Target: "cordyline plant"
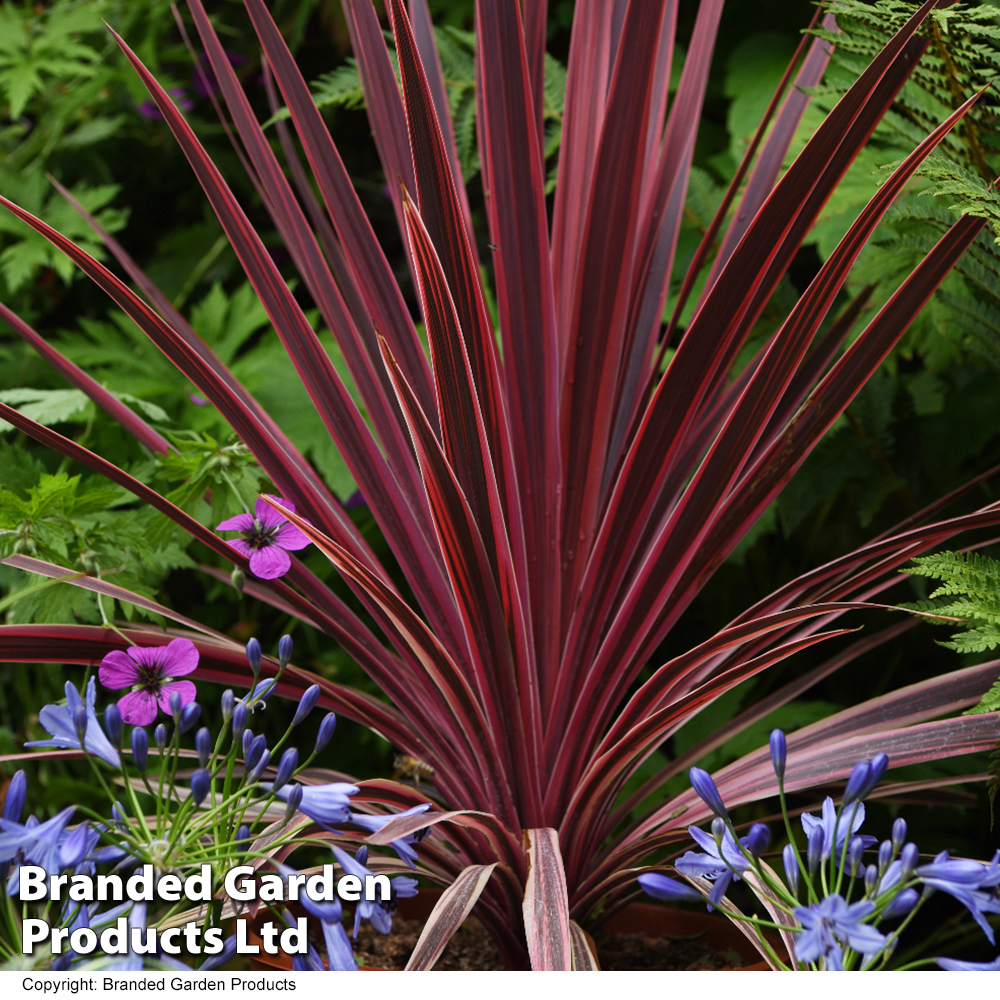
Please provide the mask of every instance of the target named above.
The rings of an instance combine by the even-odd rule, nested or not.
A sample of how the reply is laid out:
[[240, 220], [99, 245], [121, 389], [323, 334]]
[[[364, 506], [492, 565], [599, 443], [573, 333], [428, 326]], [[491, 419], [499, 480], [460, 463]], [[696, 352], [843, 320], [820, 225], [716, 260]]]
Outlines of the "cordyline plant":
[[[429, 344], [429, 363], [401, 292], [308, 89], [262, 0], [245, 3], [312, 176], [300, 161], [292, 132], [278, 121], [287, 174], [255, 117], [200, 1], [190, 0], [191, 13], [227, 105], [245, 164], [354, 380], [366, 421], [235, 197], [169, 95], [119, 39], [186, 154], [327, 430], [337, 444], [416, 598], [411, 607], [326, 487], [272, 420], [114, 241], [106, 241], [145, 299], [79, 248], [12, 203], [6, 206], [67, 254], [97, 282], [232, 425], [284, 499], [264, 499], [329, 557], [378, 627], [371, 630], [292, 554], [284, 576], [247, 584], [248, 592], [332, 635], [384, 690], [389, 703], [323, 680], [321, 704], [376, 729], [403, 752], [431, 766], [446, 813], [398, 818], [373, 834], [380, 843], [450, 820], [425, 842], [426, 872], [455, 885], [435, 919], [443, 935], [475, 902], [511, 967], [592, 968], [582, 924], [603, 903], [606, 914], [632, 892], [643, 861], [710, 815], [690, 790], [633, 819], [636, 806], [674, 774], [907, 623], [855, 644], [734, 719], [621, 803], [622, 786], [648, 756], [713, 699], [799, 650], [848, 630], [827, 626], [890, 586], [904, 562], [963, 531], [1000, 523], [999, 508], [928, 524], [944, 501], [885, 536], [780, 588], [702, 644], [656, 668], [637, 688], [640, 671], [695, 596], [846, 408], [985, 223], [962, 216], [841, 354], [860, 301], [816, 337], [866, 239], [925, 158], [973, 104], [973, 94], [889, 175], [781, 325], [734, 381], [728, 377], [740, 349], [832, 191], [891, 103], [927, 44], [917, 30], [936, 4], [924, 2], [855, 82], [778, 180], [791, 137], [829, 56], [827, 42], [806, 38], [788, 95], [773, 106], [683, 284], [680, 310], [739, 190], [743, 191], [695, 312], [664, 371], [661, 322], [722, 0], [702, 0], [674, 102], [667, 107], [678, 4], [669, 0], [576, 3], [554, 205], [547, 217], [542, 124], [545, 0], [481, 0], [477, 5], [477, 120], [499, 324], [491, 321], [425, 0], [388, 3], [400, 82], [370, 0], [344, 0], [372, 129], [405, 243]], [[968, 668], [872, 700], [794, 733], [785, 790], [846, 777], [857, 760], [884, 750], [896, 766], [991, 748], [998, 736], [992, 716], [947, 717], [978, 700], [997, 675], [996, 663]], [[0, 414], [23, 431], [129, 489], [240, 569], [253, 568], [254, 551], [278, 545], [279, 518], [262, 512], [226, 527], [244, 532], [240, 552], [110, 463], [4, 405]], [[164, 640], [150, 629], [5, 625], [0, 631], [3, 660], [97, 662], [112, 649]], [[166, 450], [165, 440], [7, 311], [4, 318], [152, 450]], [[730, 807], [776, 793], [766, 748], [720, 770], [714, 778]], [[202, 629], [200, 678], [235, 683], [247, 673], [241, 650]], [[374, 810], [426, 802], [419, 790], [375, 780], [359, 796]], [[290, 665], [279, 692], [294, 697], [316, 679]], [[14, 557], [21, 567], [63, 576], [69, 571]], [[116, 588], [88, 576], [74, 581], [111, 596]], [[256, 560], [270, 574], [284, 558]]]

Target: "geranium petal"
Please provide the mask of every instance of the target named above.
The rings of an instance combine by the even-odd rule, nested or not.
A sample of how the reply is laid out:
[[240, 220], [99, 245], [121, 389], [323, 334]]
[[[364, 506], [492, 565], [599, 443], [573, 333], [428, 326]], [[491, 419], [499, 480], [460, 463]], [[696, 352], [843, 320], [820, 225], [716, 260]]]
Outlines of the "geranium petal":
[[289, 522], [285, 522], [278, 530], [273, 539], [274, 544], [286, 550], [298, 550], [310, 544], [309, 538], [297, 527]]
[[250, 559], [255, 550], [252, 546], [242, 539], [231, 539], [225, 541], [245, 558]]
[[196, 687], [192, 682], [182, 680], [165, 684], [160, 687], [157, 697], [158, 704], [166, 714], [170, 714], [170, 703], [174, 694], [180, 695], [182, 707], [195, 699], [196, 695]]
[[107, 654], [102, 660], [98, 673], [101, 684], [107, 688], [115, 690], [133, 686], [138, 680], [138, 669], [134, 660], [126, 652], [119, 650], [115, 650]]
[[191, 640], [184, 638], [174, 638], [165, 648], [161, 659], [163, 676], [172, 678], [188, 674], [196, 670], [199, 660], [199, 653]]
[[290, 558], [285, 550], [275, 545], [271, 545], [267, 547], [255, 550], [249, 557], [249, 567], [251, 571], [257, 578], [268, 580], [282, 577], [290, 568]]
[[157, 716], [157, 707], [155, 698], [147, 690], [140, 690], [131, 692], [122, 697], [117, 703], [124, 722], [134, 725], [144, 726], [150, 724]]
[[[255, 504], [255, 513], [257, 520], [264, 529], [276, 527], [285, 522], [286, 518], [272, 507], [262, 498], [258, 498]], [[294, 513], [296, 507], [282, 497], [270, 497]]]
[[231, 530], [248, 531], [254, 529], [254, 518], [248, 513], [244, 513], [235, 516], [217, 525], [216, 530]]

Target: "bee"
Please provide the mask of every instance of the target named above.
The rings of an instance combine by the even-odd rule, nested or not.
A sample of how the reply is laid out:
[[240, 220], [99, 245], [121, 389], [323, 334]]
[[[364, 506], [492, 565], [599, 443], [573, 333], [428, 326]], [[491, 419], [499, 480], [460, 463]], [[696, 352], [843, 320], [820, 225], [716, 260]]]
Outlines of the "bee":
[[394, 780], [399, 780], [409, 778], [413, 780], [415, 786], [419, 786], [421, 778], [432, 779], [435, 773], [433, 767], [411, 756], [403, 754], [397, 754], [394, 758]]

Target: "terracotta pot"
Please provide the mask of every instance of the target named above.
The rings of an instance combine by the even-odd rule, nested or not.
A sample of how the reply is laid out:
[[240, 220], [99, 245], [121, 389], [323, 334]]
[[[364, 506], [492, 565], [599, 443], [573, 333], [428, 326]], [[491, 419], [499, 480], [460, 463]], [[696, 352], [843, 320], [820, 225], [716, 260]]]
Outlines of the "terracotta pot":
[[[651, 937], [666, 937], [687, 938], [702, 936], [718, 951], [736, 951], [745, 964], [738, 971], [770, 971], [768, 964], [760, 959], [760, 954], [734, 924], [726, 918], [711, 914], [642, 902], [634, 902], [603, 924], [603, 929], [613, 934], [644, 934]], [[426, 920], [442, 892], [439, 888], [421, 889], [418, 896], [399, 901], [399, 915], [409, 919]], [[258, 971], [291, 970], [291, 957], [284, 954], [274, 956], [265, 954], [262, 947], [259, 955], [251, 960], [251, 968]], [[784, 949], [776, 935], [768, 933], [767, 938], [778, 955], [784, 955]], [[248, 935], [250, 943], [262, 945], [253, 924]], [[383, 970], [364, 968], [360, 971], [374, 972]]]

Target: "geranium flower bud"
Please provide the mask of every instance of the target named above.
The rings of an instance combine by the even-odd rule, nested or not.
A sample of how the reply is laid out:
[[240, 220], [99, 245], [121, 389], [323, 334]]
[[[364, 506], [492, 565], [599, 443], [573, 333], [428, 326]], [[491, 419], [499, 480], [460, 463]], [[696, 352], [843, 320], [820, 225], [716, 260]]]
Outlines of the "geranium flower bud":
[[203, 727], [198, 730], [195, 740], [195, 744], [201, 766], [207, 767], [213, 748], [211, 733], [207, 727]]
[[148, 748], [148, 736], [146, 730], [140, 726], [133, 729], [131, 736], [131, 744], [134, 764], [140, 774], [145, 773], [147, 764]]
[[783, 778], [785, 771], [787, 748], [785, 735], [781, 729], [774, 729], [770, 736], [770, 750], [773, 768], [779, 780]]
[[262, 660], [262, 652], [259, 641], [255, 638], [251, 638], [247, 643], [245, 652], [255, 680], [260, 671]]
[[199, 720], [201, 713], [201, 706], [195, 702], [191, 702], [182, 707], [180, 718], [178, 725], [180, 733], [184, 734], [190, 731]]
[[798, 891], [800, 871], [798, 863], [798, 854], [793, 844], [789, 843], [783, 848], [782, 857], [787, 886], [793, 896], [797, 896]]
[[319, 753], [330, 741], [336, 727], [336, 715], [331, 712], [326, 715], [321, 722], [319, 728], [314, 748], [314, 752]]
[[305, 691], [300, 701], [292, 720], [292, 726], [300, 724], [310, 713], [317, 703], [320, 693], [320, 689], [319, 685], [314, 684]]
[[235, 705], [235, 696], [232, 689], [227, 689], [223, 694], [220, 701], [222, 714], [224, 722], [228, 722], [232, 719]]
[[121, 713], [116, 703], [110, 703], [106, 708], [104, 713], [105, 727], [108, 736], [110, 740], [115, 747], [120, 747], [123, 733], [123, 722]]
[[284, 751], [281, 757], [274, 782], [272, 787], [272, 791], [276, 791], [287, 783], [290, 779], [298, 766], [299, 755], [296, 748], [289, 748]]
[[692, 788], [712, 811], [715, 815], [729, 821], [729, 816], [720, 794], [711, 776], [705, 771], [696, 767], [692, 767], [689, 772], [689, 777]]
[[165, 748], [167, 741], [167, 732], [165, 724], [161, 723], [154, 728], [154, 741], [158, 749], [162, 750]]
[[293, 650], [293, 641], [290, 635], [283, 635], [279, 641], [278, 650], [278, 655], [280, 667], [283, 668], [290, 662]]
[[196, 805], [200, 805], [204, 800], [208, 794], [211, 786], [211, 777], [207, 769], [201, 768], [193, 773], [190, 784], [191, 788], [191, 795]]
[[907, 825], [905, 819], [898, 817], [893, 823], [891, 836], [894, 854], [900, 850], [905, 840], [907, 831]]

